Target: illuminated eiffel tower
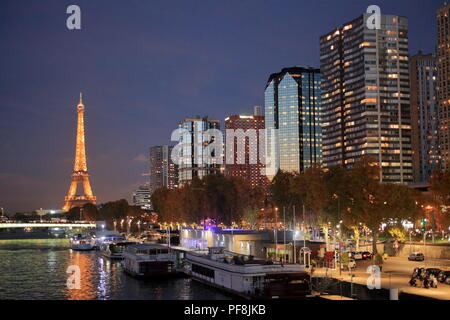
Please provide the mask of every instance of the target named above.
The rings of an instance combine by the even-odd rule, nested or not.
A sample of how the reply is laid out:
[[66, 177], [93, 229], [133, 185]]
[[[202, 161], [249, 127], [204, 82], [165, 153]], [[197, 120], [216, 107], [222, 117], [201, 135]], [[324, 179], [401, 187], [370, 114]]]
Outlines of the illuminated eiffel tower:
[[[80, 207], [87, 203], [96, 204], [96, 196], [94, 196], [89, 182], [89, 176], [87, 168], [85, 140], [84, 123], [84, 117], [85, 107], [82, 101], [82, 93], [80, 93], [80, 101], [77, 107], [78, 117], [75, 160], [73, 173], [71, 177], [71, 182], [68, 194], [65, 198], [65, 203], [63, 210], [69, 211], [72, 207]], [[77, 195], [77, 188], [79, 183], [82, 183], [84, 193], [81, 195]]]

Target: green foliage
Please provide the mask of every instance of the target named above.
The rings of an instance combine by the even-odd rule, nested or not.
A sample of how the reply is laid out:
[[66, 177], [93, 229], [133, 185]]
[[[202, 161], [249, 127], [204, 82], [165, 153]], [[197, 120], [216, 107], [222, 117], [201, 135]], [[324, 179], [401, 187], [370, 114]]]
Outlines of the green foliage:
[[400, 242], [405, 242], [407, 239], [407, 234], [403, 227], [392, 227], [387, 230], [389, 234], [391, 237], [392, 238]]
[[342, 263], [344, 265], [348, 265], [350, 261], [349, 253], [347, 252], [342, 252], [340, 256], [340, 263]]

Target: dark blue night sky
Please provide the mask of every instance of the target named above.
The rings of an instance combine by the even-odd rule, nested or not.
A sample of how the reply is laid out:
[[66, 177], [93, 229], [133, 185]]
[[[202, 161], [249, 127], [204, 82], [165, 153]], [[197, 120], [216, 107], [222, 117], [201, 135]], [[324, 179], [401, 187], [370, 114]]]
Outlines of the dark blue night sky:
[[[124, 1], [78, 0], [67, 1], [57, 0], [2, 0], [0, 4], [0, 205], [10, 214], [19, 211], [29, 211], [39, 208], [60, 208], [69, 185], [75, 150], [76, 107], [79, 91], [83, 91], [86, 108], [86, 124], [88, 163], [93, 190], [100, 202], [130, 197], [133, 188], [148, 178], [141, 175], [147, 170], [148, 146], [170, 143], [170, 134], [182, 117], [204, 115], [223, 120], [226, 115], [251, 112], [253, 105], [263, 105], [263, 90], [268, 76], [284, 67], [296, 65], [319, 66], [319, 36], [359, 16], [372, 4], [380, 5], [382, 13], [408, 16], [410, 25], [410, 52], [434, 52], [436, 39], [435, 10], [444, 4], [439, 0], [342, 1], [264, 0], [185, 0], [181, 1], [131, 0]], [[71, 4], [80, 5], [82, 13], [82, 30], [69, 31], [66, 27], [66, 7]]]

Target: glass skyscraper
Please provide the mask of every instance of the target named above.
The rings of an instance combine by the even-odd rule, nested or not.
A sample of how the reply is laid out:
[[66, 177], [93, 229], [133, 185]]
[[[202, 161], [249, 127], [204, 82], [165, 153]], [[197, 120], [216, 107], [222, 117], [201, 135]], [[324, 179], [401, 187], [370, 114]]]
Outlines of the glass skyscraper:
[[266, 145], [268, 163], [267, 177], [272, 178], [280, 170], [291, 172], [302, 172], [313, 164], [320, 164], [322, 160], [322, 132], [320, 123], [321, 119], [321, 75], [319, 69], [308, 67], [290, 67], [271, 75], [268, 80], [265, 91], [265, 107], [267, 146]]
[[195, 177], [202, 178], [207, 175], [219, 173], [221, 169], [221, 159], [223, 159], [223, 145], [222, 140], [217, 140], [220, 134], [220, 121], [209, 119], [208, 117], [187, 118], [179, 121], [179, 128], [184, 130], [178, 138], [178, 143], [176, 152], [179, 157], [179, 183], [181, 186], [190, 181]]

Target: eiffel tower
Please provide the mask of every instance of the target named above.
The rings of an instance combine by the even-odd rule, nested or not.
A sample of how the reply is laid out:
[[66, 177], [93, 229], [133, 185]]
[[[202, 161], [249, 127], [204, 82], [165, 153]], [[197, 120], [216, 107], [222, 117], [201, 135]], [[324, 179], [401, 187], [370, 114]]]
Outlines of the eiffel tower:
[[[71, 176], [71, 182], [68, 194], [65, 198], [65, 204], [62, 210], [68, 211], [74, 207], [80, 207], [87, 203], [96, 204], [96, 196], [94, 196], [89, 182], [89, 175], [87, 169], [84, 124], [84, 117], [85, 107], [82, 100], [82, 93], [80, 93], [80, 101], [77, 107], [78, 117], [76, 145], [76, 153], [75, 157], [74, 170]], [[80, 183], [82, 184], [84, 193], [81, 195], [77, 195], [77, 188]]]

